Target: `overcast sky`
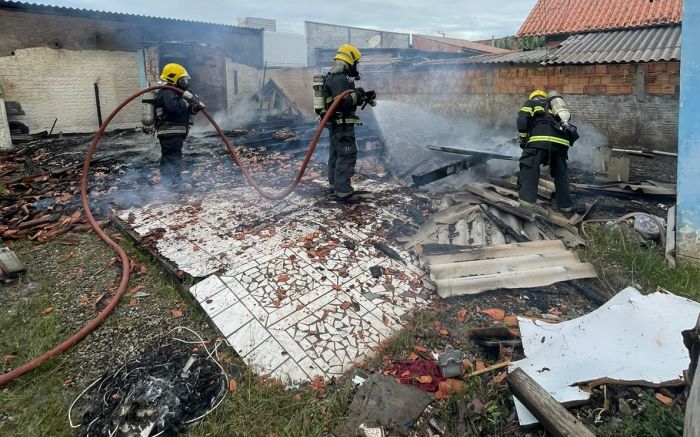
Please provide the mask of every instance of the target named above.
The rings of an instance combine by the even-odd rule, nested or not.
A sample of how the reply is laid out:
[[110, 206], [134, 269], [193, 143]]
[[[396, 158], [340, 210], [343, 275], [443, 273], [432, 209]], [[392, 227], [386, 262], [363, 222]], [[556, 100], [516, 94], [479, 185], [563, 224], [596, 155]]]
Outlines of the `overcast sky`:
[[304, 20], [409, 33], [437, 35], [437, 31], [444, 32], [447, 37], [478, 39], [514, 35], [537, 0], [354, 0], [341, 2], [328, 0], [299, 0], [295, 1], [253, 0], [240, 1], [230, 0], [100, 0], [49, 0], [45, 4], [186, 19], [226, 24], [237, 24], [237, 18], [246, 16], [277, 19], [277, 31], [304, 33]]

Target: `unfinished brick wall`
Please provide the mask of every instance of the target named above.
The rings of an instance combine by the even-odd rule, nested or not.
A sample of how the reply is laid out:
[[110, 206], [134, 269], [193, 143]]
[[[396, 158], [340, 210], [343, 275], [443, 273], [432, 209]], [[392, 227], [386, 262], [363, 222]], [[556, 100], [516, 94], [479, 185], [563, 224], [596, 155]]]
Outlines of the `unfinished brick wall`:
[[459, 117], [466, 116], [500, 128], [513, 126], [516, 111], [534, 88], [555, 89], [564, 94], [576, 121], [590, 124], [606, 136], [610, 144], [627, 147], [653, 147], [658, 149], [675, 150], [677, 146], [677, 128], [680, 62], [659, 62], [657, 63], [560, 66], [522, 66], [494, 64], [468, 64], [422, 68], [397, 68], [363, 72], [363, 88], [374, 88], [382, 99], [396, 100], [427, 107], [435, 111]]
[[[14, 55], [0, 57], [0, 82], [4, 88], [6, 101], [19, 101], [26, 114], [24, 120], [32, 132], [48, 131], [57, 117], [54, 132], [92, 132], [98, 128], [94, 90], [94, 82], [99, 86], [102, 114], [104, 119], [127, 96], [139, 90], [138, 61], [136, 52], [89, 50], [60, 50], [42, 47], [16, 50]], [[110, 127], [132, 127], [140, 124], [141, 108], [139, 100], [125, 108], [115, 119]]]
[[233, 114], [242, 103], [246, 101], [257, 92], [261, 85], [262, 74], [262, 70], [257, 69], [246, 65], [236, 63], [229, 58], [226, 58], [226, 74], [227, 92], [228, 112]]
[[307, 68], [284, 68], [268, 70], [267, 76], [275, 81], [278, 85], [303, 114], [306, 118], [311, 120], [316, 118], [316, 114], [313, 110], [313, 96], [312, 79], [317, 70], [316, 68], [309, 67]]

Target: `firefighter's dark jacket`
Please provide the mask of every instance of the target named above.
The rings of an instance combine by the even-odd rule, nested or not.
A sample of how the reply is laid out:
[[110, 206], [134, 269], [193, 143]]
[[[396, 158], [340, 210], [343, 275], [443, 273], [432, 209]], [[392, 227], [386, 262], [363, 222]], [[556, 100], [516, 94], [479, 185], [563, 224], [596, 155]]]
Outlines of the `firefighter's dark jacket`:
[[195, 113], [193, 107], [178, 93], [172, 90], [164, 89], [157, 93], [155, 104], [157, 110], [162, 109], [158, 111], [159, 116], [158, 122], [160, 130], [170, 127], [181, 126], [188, 127], [190, 124], [190, 116]]
[[[350, 81], [347, 75], [344, 73], [328, 73], [325, 78], [323, 88], [323, 93], [325, 100], [327, 110], [332, 103], [335, 97], [348, 90], [355, 89], [354, 82]], [[352, 92], [346, 96], [336, 108], [336, 113], [340, 113], [334, 118], [333, 122], [337, 124], [357, 124], [361, 123], [355, 112], [358, 105], [362, 104], [358, 92]]]
[[521, 138], [527, 138], [527, 147], [531, 147], [548, 150], [552, 152], [565, 154], [568, 150], [578, 138], [578, 135], [574, 129], [570, 131], [563, 128], [559, 121], [548, 107], [546, 100], [541, 98], [534, 98], [527, 101], [523, 106], [518, 113], [517, 122], [517, 129]]

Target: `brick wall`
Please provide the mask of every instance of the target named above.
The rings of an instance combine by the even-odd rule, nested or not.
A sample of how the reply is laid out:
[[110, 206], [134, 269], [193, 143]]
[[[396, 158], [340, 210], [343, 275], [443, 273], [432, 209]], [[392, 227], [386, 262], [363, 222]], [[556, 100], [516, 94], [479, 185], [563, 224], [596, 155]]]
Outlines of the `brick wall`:
[[317, 68], [282, 68], [276, 69], [268, 70], [268, 77], [274, 80], [287, 96], [291, 100], [307, 119], [311, 120], [316, 118], [316, 114], [313, 110], [313, 94], [312, 81], [313, 75], [317, 72]]
[[[49, 130], [57, 117], [55, 132], [94, 132], [98, 126], [93, 82], [99, 86], [103, 119], [126, 97], [140, 89], [139, 85], [137, 52], [89, 50], [68, 50], [39, 47], [28, 49], [16, 50], [14, 55], [0, 57], [0, 79], [8, 101], [19, 101], [26, 114], [24, 120], [32, 132]], [[114, 120], [110, 127], [132, 127], [140, 124], [141, 108], [138, 100], [125, 108]]]
[[435, 111], [458, 116], [463, 115], [497, 127], [508, 127], [514, 124], [515, 112], [534, 88], [555, 89], [564, 94], [576, 121], [591, 124], [605, 135], [611, 144], [626, 147], [653, 147], [658, 149], [675, 150], [677, 141], [678, 96], [679, 86], [679, 62], [660, 62], [659, 63], [573, 66], [512, 66], [497, 64], [472, 64], [423, 68], [396, 68], [363, 72], [363, 87], [376, 89], [381, 98], [425, 106]]
[[226, 58], [226, 75], [227, 91], [228, 113], [235, 113], [236, 107], [254, 95], [261, 86], [262, 74], [261, 70], [250, 67], [246, 65], [238, 64], [229, 58]]
[[259, 29], [214, 25], [203, 23], [153, 18], [146, 17], [102, 14], [99, 18], [91, 17], [89, 13], [75, 13], [79, 16], [71, 16], [67, 13], [40, 13], [9, 10], [0, 7], [0, 27], [2, 34], [0, 41], [0, 56], [10, 55], [14, 50], [35, 47], [45, 47], [70, 50], [85, 50], [134, 51], [146, 41], [157, 43], [172, 41], [194, 41], [223, 49], [226, 55], [236, 62], [256, 67], [263, 67], [263, 31]]

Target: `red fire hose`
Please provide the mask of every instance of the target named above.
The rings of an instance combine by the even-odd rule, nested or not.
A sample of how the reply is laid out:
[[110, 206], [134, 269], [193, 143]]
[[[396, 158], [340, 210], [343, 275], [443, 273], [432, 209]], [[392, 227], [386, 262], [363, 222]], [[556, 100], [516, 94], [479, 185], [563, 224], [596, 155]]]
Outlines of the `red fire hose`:
[[[83, 339], [103, 322], [112, 312], [125, 292], [130, 278], [130, 261], [125, 251], [100, 228], [91, 211], [89, 203], [87, 188], [87, 179], [91, 161], [98, 143], [111, 121], [126, 105], [145, 93], [161, 89], [167, 89], [180, 93], [184, 93], [181, 89], [167, 85], [160, 85], [144, 89], [131, 96], [121, 103], [107, 118], [96, 133], [88, 148], [83, 166], [80, 186], [81, 190], [81, 200], [85, 217], [93, 229], [102, 240], [106, 242], [119, 257], [122, 267], [122, 273], [119, 285], [115, 294], [109, 303], [95, 318], [73, 335], [46, 353], [19, 367], [0, 376], [0, 387], [23, 375], [53, 357], [69, 349]], [[289, 195], [298, 185], [306, 170], [324, 127], [342, 99], [353, 91], [349, 90], [337, 96], [322, 120], [310, 144], [306, 155], [297, 175], [288, 188], [278, 193], [273, 193], [263, 190], [252, 178], [235, 150], [211, 115], [205, 110], [201, 111], [214, 127], [226, 146], [232, 158], [238, 166], [249, 184], [263, 197], [267, 199], [281, 199]]]

